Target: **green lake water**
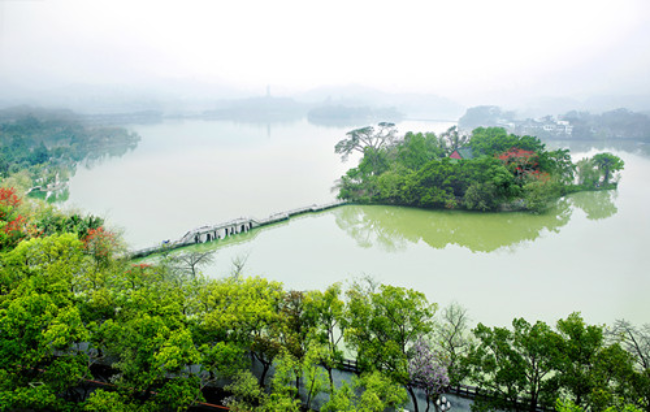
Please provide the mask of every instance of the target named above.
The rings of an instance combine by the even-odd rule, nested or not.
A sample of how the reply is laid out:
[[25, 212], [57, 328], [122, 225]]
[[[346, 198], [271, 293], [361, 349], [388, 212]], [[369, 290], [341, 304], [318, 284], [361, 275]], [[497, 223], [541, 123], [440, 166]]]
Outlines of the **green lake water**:
[[[417, 289], [442, 306], [455, 301], [468, 308], [473, 321], [505, 326], [516, 316], [552, 322], [577, 310], [591, 323], [610, 323], [621, 317], [638, 324], [650, 322], [650, 265], [650, 221], [648, 214], [650, 160], [645, 147], [633, 144], [615, 147], [601, 143], [599, 149], [608, 149], [624, 159], [626, 165], [618, 191], [578, 193], [559, 200], [553, 208], [544, 214], [512, 213], [488, 214], [378, 206], [346, 206], [303, 216], [214, 243], [198, 246], [216, 250], [216, 263], [202, 270], [207, 276], [220, 277], [230, 274], [233, 259], [246, 258], [245, 274], [263, 276], [283, 282], [288, 289], [310, 290], [368, 275], [382, 282]], [[153, 245], [163, 240], [178, 238], [191, 228], [244, 216], [261, 217], [302, 206], [331, 201], [336, 195], [330, 191], [336, 179], [355, 163], [342, 163], [333, 151], [334, 144], [351, 128], [322, 128], [303, 122], [277, 125], [249, 125], [226, 122], [186, 121], [134, 127], [144, 139], [136, 149], [122, 157], [79, 168], [70, 185], [70, 198], [64, 207], [74, 207], [105, 216], [115, 226], [123, 229], [126, 240], [133, 249]], [[400, 131], [444, 131], [450, 123], [414, 122], [398, 124]], [[548, 146], [570, 147], [576, 158], [597, 153], [590, 143], [557, 142]]]

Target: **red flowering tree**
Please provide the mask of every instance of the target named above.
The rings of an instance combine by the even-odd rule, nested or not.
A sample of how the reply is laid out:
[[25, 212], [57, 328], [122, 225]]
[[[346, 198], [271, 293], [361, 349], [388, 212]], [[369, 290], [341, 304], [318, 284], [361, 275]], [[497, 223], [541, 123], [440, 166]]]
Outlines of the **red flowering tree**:
[[515, 176], [519, 180], [529, 179], [532, 178], [535, 180], [548, 180], [549, 174], [539, 170], [539, 156], [535, 151], [521, 149], [513, 146], [511, 149], [497, 156], [504, 164]]
[[16, 193], [15, 188], [0, 188], [0, 250], [6, 250], [12, 248], [16, 245], [23, 239], [27, 237], [27, 223], [24, 217], [18, 213], [18, 209], [21, 203], [21, 200]]
[[103, 226], [101, 226], [96, 229], [89, 229], [86, 236], [82, 239], [85, 249], [95, 260], [99, 265], [106, 265], [109, 263], [118, 247], [118, 242], [115, 234], [109, 231], [105, 230]]
[[4, 220], [7, 215], [11, 214], [11, 212], [16, 210], [21, 203], [21, 199], [17, 196], [15, 188], [6, 188], [2, 187], [0, 190], [0, 218]]

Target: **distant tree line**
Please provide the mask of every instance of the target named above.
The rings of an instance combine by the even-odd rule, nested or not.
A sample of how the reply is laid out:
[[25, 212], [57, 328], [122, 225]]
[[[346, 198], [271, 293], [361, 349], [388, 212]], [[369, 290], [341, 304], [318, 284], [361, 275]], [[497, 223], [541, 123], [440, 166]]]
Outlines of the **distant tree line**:
[[[503, 127], [512, 132], [521, 133], [533, 133], [541, 137], [550, 138], [601, 140], [650, 140], [650, 116], [623, 108], [607, 111], [600, 114], [574, 110], [558, 116], [556, 121], [551, 115], [538, 119], [520, 119], [514, 111], [506, 111], [497, 106], [478, 106], [467, 109], [465, 114], [459, 119], [459, 127], [463, 130], [472, 130], [479, 127]], [[569, 129], [555, 127], [562, 122], [568, 122]]]
[[601, 114], [592, 114], [588, 112], [572, 111], [561, 116], [562, 119], [570, 122], [573, 127], [573, 137], [579, 139], [627, 139], [650, 140], [650, 116], [640, 113], [621, 108], [616, 110], [608, 111]]
[[[378, 128], [367, 127], [351, 131], [336, 145], [335, 150], [345, 159], [356, 151], [361, 155], [359, 165], [349, 170], [339, 183], [339, 197], [353, 202], [403, 205], [427, 208], [441, 208], [486, 211], [521, 209], [536, 211], [542, 210], [553, 200], [572, 191], [616, 188], [615, 174], [623, 168], [624, 162], [612, 154], [604, 153], [583, 161], [577, 166], [572, 163], [568, 149], [548, 151], [537, 137], [511, 135], [502, 128], [476, 128], [470, 136], [461, 135], [454, 126], [438, 137], [433, 133], [408, 133], [400, 139], [392, 123], [380, 123]], [[449, 156], [456, 153], [456, 159]]]
[[505, 127], [509, 124], [514, 124], [516, 117], [516, 113], [513, 111], [503, 111], [500, 107], [491, 105], [479, 106], [468, 108], [463, 116], [458, 120], [458, 127], [462, 130], [472, 130], [479, 127]]

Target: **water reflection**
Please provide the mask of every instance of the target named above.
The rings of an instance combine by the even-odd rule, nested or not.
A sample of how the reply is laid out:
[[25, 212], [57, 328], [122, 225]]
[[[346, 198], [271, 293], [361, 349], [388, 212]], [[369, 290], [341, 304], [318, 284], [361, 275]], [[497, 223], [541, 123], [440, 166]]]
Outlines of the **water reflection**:
[[582, 209], [590, 220], [606, 219], [617, 213], [614, 191], [606, 192], [587, 192], [575, 194], [558, 200], [555, 206], [543, 214], [517, 213], [498, 213], [494, 214], [453, 211], [439, 211], [423, 210], [399, 207], [371, 206], [348, 206], [337, 209], [332, 212], [335, 216], [337, 225], [356, 241], [359, 246], [364, 248], [379, 247], [388, 252], [405, 250], [409, 243], [415, 244], [421, 241], [436, 249], [443, 249], [450, 245], [457, 245], [475, 252], [491, 252], [503, 248], [513, 248], [522, 243], [536, 240], [545, 232], [557, 232], [568, 223], [576, 207]]
[[616, 191], [603, 191], [599, 192], [587, 192], [577, 193], [571, 196], [572, 205], [584, 211], [589, 220], [599, 220], [611, 217], [617, 213], [618, 209], [615, 204], [618, 192]]
[[[133, 138], [127, 141], [116, 142], [116, 143], [110, 145], [95, 147], [88, 151], [80, 163], [88, 169], [91, 169], [115, 158], [120, 158], [130, 152], [134, 151], [138, 146], [140, 138], [139, 136], [133, 134]], [[75, 172], [77, 163], [72, 163], [68, 166]]]
[[123, 136], [110, 143], [105, 142], [95, 145], [79, 148], [76, 156], [67, 158], [59, 159], [53, 164], [49, 166], [50, 171], [48, 176], [41, 177], [38, 181], [45, 183], [32, 187], [28, 192], [28, 196], [32, 198], [36, 198], [47, 201], [49, 203], [63, 203], [69, 200], [70, 194], [68, 183], [76, 174], [79, 166], [83, 166], [86, 169], [90, 170], [108, 161], [121, 157], [137, 148], [140, 137], [136, 134], [126, 132], [124, 129], [117, 129]]

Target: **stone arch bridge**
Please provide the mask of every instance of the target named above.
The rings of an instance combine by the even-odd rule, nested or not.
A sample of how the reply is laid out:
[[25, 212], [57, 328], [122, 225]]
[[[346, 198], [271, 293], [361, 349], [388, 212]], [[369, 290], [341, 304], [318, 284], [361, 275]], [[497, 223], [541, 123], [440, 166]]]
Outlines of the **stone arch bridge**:
[[256, 228], [287, 220], [294, 216], [307, 213], [318, 212], [340, 206], [347, 202], [335, 201], [330, 203], [318, 205], [312, 205], [283, 212], [274, 214], [264, 219], [258, 219], [247, 217], [242, 217], [218, 224], [202, 226], [191, 230], [186, 233], [179, 239], [174, 241], [168, 240], [161, 242], [161, 244], [151, 247], [133, 251], [129, 254], [131, 259], [146, 257], [146, 256], [164, 251], [207, 242], [215, 241], [239, 234], [247, 232]]

